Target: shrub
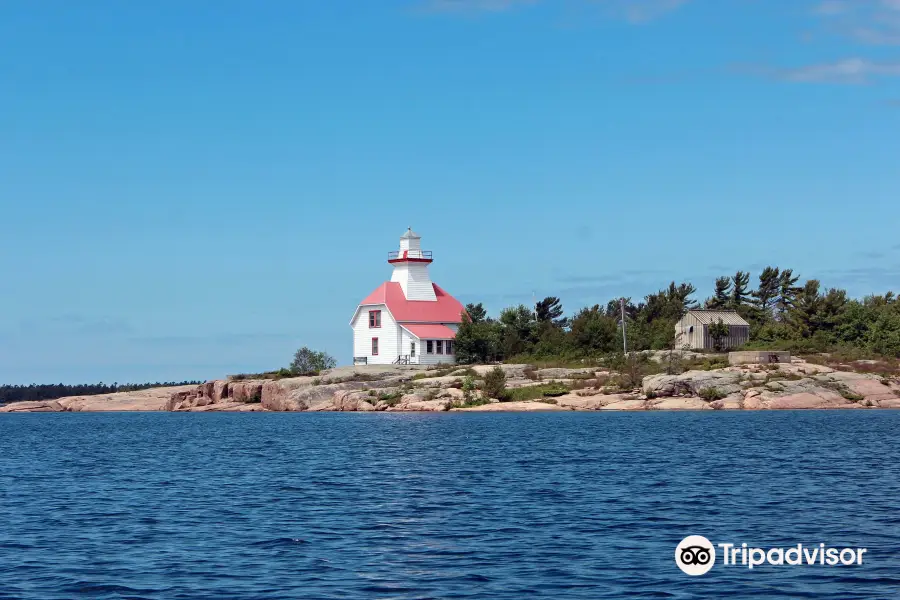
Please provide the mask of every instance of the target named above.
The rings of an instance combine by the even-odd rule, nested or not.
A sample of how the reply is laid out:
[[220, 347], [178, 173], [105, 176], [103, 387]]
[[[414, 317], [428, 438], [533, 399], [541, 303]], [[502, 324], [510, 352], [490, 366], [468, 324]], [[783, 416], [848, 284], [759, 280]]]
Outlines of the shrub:
[[384, 402], [387, 406], [391, 407], [395, 406], [400, 403], [401, 394], [392, 394], [388, 395], [384, 395], [378, 398], [379, 402]]
[[856, 402], [863, 400], [864, 398], [863, 396], [845, 388], [840, 392], [842, 396], [846, 399], [851, 401]]
[[296, 351], [292, 362], [290, 366], [290, 371], [296, 375], [305, 375], [307, 374], [318, 375], [320, 371], [336, 367], [336, 360], [325, 352], [311, 350], [310, 348], [304, 346]]
[[523, 375], [528, 379], [534, 381], [538, 381], [540, 378], [536, 371], [535, 367], [528, 365], [523, 370]]
[[248, 398], [246, 402], [249, 403], [261, 403], [261, 392], [257, 391]]
[[498, 366], [492, 369], [485, 374], [483, 382], [482, 389], [486, 397], [491, 398], [504, 399], [506, 391], [506, 375], [502, 368]]
[[462, 386], [462, 390], [465, 404], [470, 405], [476, 398], [476, 392], [477, 388], [475, 382], [474, 377], [470, 376], [466, 376], [463, 381]]
[[730, 334], [729, 326], [723, 322], [721, 318], [716, 322], [708, 325], [708, 334], [713, 340], [715, 350], [720, 351], [724, 349], [723, 340]]
[[699, 390], [698, 395], [703, 399], [707, 401], [712, 401], [722, 399], [726, 397], [726, 394], [717, 388], [715, 387], [707, 387]]

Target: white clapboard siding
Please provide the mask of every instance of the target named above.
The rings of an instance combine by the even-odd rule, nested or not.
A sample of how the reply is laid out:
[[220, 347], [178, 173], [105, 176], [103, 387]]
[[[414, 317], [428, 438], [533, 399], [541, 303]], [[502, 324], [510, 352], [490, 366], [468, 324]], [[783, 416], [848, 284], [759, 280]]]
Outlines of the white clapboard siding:
[[435, 301], [437, 300], [428, 269], [428, 263], [399, 263], [394, 265], [391, 281], [399, 283], [404, 293], [405, 297], [409, 300]]
[[[410, 355], [410, 364], [420, 364], [419, 360], [423, 351], [423, 344], [415, 336], [411, 335], [409, 331], [401, 327], [401, 336], [400, 351], [399, 353], [405, 356]], [[415, 342], [415, 356], [412, 356], [411, 349], [411, 344]]]
[[[361, 306], [353, 322], [354, 338], [354, 348], [353, 357], [367, 357], [367, 364], [391, 364], [396, 360], [399, 353], [400, 327], [394, 320], [385, 305]], [[369, 328], [369, 310], [381, 310], [381, 328]], [[377, 337], [379, 341], [379, 353], [376, 357], [371, 354], [373, 337]]]

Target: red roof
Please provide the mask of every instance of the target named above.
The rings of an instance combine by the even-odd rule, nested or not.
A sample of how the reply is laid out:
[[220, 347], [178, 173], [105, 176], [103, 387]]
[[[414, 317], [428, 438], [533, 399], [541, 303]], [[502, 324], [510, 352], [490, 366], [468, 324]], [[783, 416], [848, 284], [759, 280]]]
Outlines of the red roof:
[[362, 301], [360, 305], [385, 304], [396, 321], [401, 322], [442, 323], [460, 323], [464, 308], [462, 304], [435, 284], [432, 283], [437, 301], [411, 301], [406, 299], [401, 286], [399, 282], [386, 282], [381, 285]]
[[419, 339], [455, 339], [455, 332], [445, 325], [435, 324], [407, 324], [402, 326], [409, 331]]

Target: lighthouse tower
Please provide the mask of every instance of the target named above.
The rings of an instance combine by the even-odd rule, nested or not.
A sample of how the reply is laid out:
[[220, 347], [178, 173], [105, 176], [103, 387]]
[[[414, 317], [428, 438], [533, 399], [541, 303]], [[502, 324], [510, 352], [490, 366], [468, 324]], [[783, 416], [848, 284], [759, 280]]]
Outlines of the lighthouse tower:
[[354, 333], [353, 350], [354, 364], [451, 364], [455, 362], [455, 336], [464, 311], [462, 304], [431, 281], [429, 270], [432, 260], [432, 252], [421, 250], [421, 237], [409, 228], [400, 238], [399, 250], [388, 253], [388, 262], [393, 269], [390, 281], [382, 283], [359, 304], [350, 323]]
[[432, 252], [421, 250], [421, 237], [409, 228], [401, 237], [399, 251], [389, 253], [389, 263], [393, 265], [393, 273], [390, 281], [399, 283], [407, 300], [426, 301], [437, 301], [428, 269], [432, 261]]

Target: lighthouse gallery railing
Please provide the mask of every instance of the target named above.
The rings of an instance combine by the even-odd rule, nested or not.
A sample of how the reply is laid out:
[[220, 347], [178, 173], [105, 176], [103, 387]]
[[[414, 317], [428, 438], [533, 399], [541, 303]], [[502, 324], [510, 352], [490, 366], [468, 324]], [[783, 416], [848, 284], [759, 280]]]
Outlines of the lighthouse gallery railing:
[[389, 251], [389, 260], [395, 260], [404, 258], [432, 260], [432, 251], [414, 250], [398, 251]]

